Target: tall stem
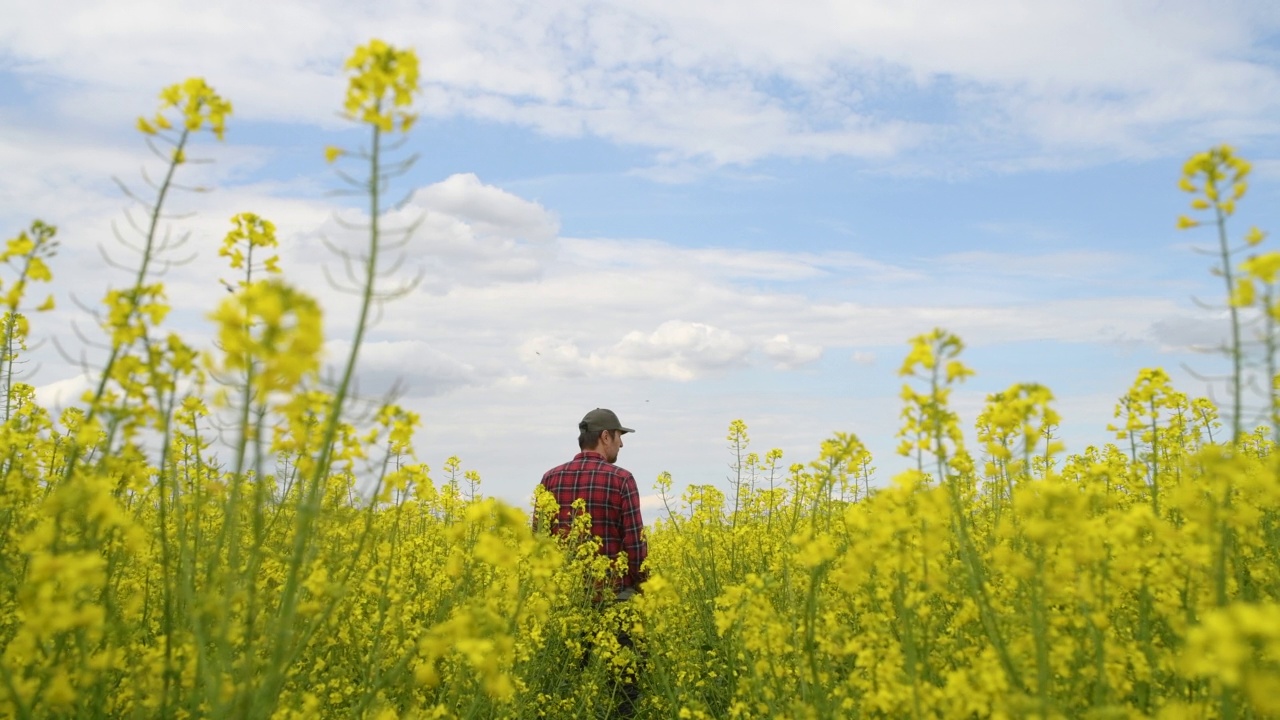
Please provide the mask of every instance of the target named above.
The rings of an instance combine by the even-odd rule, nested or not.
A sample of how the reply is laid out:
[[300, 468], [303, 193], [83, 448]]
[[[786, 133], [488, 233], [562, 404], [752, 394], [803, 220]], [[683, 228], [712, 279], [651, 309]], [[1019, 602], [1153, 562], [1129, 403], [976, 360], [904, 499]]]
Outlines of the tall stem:
[[374, 124], [371, 146], [368, 190], [370, 201], [370, 234], [361, 304], [347, 361], [331, 402], [316, 461], [309, 477], [299, 490], [297, 522], [288, 570], [282, 592], [275, 641], [270, 663], [271, 676], [260, 685], [254, 708], [266, 710], [275, 707], [278, 691], [286, 678], [280, 670], [286, 657], [293, 652], [301, 570], [309, 548], [313, 526], [318, 516], [324, 493], [325, 480], [329, 474], [342, 413], [354, 374], [360, 346], [365, 335], [374, 298], [379, 254], [379, 225], [382, 173], [380, 167], [381, 128]]
[[[191, 130], [183, 128], [163, 180], [158, 188], [156, 200], [151, 208], [147, 232], [141, 253], [142, 257], [132, 286], [129, 312], [124, 322], [129, 324], [138, 313], [139, 295], [149, 273], [155, 250], [155, 238], [159, 225], [165, 200], [172, 185], [177, 168], [181, 163]], [[116, 363], [129, 348], [113, 342], [107, 361], [100, 374], [99, 380], [92, 399], [89, 403], [84, 423], [89, 424], [96, 417], [112, 371]], [[73, 473], [82, 450], [78, 443], [72, 443], [64, 467], [64, 480]]]
[[[1230, 350], [1232, 362], [1232, 445], [1239, 444], [1242, 432], [1242, 369], [1243, 363], [1240, 330], [1239, 310], [1234, 300], [1235, 283], [1232, 271], [1229, 246], [1226, 229], [1226, 217], [1219, 205], [1214, 204], [1215, 218], [1218, 232], [1220, 256], [1223, 277], [1226, 286], [1230, 318], [1231, 340]], [[1211, 177], [1207, 182], [1211, 185], [1216, 185]]]

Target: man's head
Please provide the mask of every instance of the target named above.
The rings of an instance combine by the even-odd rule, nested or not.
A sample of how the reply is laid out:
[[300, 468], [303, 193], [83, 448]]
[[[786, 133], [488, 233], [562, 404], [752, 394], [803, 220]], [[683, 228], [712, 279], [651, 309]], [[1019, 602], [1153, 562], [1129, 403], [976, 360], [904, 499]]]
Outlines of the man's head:
[[622, 435], [634, 431], [621, 425], [617, 415], [609, 409], [597, 408], [587, 413], [579, 424], [579, 446], [581, 450], [588, 450], [601, 453], [609, 463], [616, 462], [619, 450], [623, 447]]

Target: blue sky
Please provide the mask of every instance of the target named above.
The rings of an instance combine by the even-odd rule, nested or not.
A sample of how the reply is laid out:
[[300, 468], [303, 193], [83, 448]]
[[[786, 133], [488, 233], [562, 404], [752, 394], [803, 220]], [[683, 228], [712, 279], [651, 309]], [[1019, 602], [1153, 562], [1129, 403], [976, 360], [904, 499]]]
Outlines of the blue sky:
[[[423, 70], [422, 118], [405, 149], [421, 157], [398, 188], [410, 201], [396, 219], [425, 218], [409, 247], [405, 273], [423, 271], [423, 285], [386, 311], [366, 350], [361, 388], [374, 394], [398, 378], [407, 389], [401, 402], [422, 414], [418, 456], [436, 468], [452, 453], [481, 474], [486, 492], [521, 503], [543, 470], [573, 454], [575, 423], [587, 409], [606, 405], [637, 430], [620, 457], [647, 493], [656, 474], [669, 469], [679, 485], [725, 481], [729, 456], [724, 438], [730, 420], [744, 418], [759, 452], [780, 446], [787, 462], [808, 462], [822, 439], [836, 430], [857, 433], [874, 451], [882, 483], [904, 464], [894, 454], [900, 381], [895, 375], [909, 338], [940, 325], [964, 337], [976, 375], [955, 400], [970, 423], [987, 393], [1032, 380], [1054, 388], [1069, 450], [1107, 441], [1113, 405], [1143, 366], [1164, 365], [1192, 395], [1210, 391], [1181, 367], [1217, 373], [1226, 363], [1190, 348], [1216, 342], [1226, 327], [1219, 313], [1193, 302], [1221, 297], [1208, 259], [1192, 251], [1213, 238], [1173, 229], [1189, 198], [1175, 189], [1182, 162], [1192, 153], [1228, 141], [1255, 164], [1253, 183], [1233, 228], [1273, 227], [1280, 175], [1280, 10], [1271, 2], [942, 0], [814, 2], [387, 2], [374, 9], [339, 2], [0, 2], [0, 222], [10, 236], [38, 216], [59, 226], [64, 249], [56, 264], [60, 308], [35, 334], [75, 349], [72, 327], [93, 322], [71, 299], [92, 303], [124, 275], [104, 269], [96, 245], [108, 245], [125, 203], [110, 178], [136, 183], [143, 166], [155, 171], [132, 121], [154, 110], [159, 87], [199, 74], [235, 104], [225, 143], [201, 145], [212, 165], [186, 169], [216, 192], [175, 198], [174, 232], [189, 232], [197, 261], [166, 276], [175, 308], [169, 324], [204, 343], [222, 269], [215, 252], [233, 214], [250, 209], [278, 223], [285, 271], [324, 303], [334, 358], [350, 335], [350, 302], [325, 284], [319, 236], [345, 241], [335, 217], [352, 215], [322, 154], [325, 145], [357, 145], [363, 136], [340, 118], [343, 59], [372, 36], [418, 50]], [[52, 403], [67, 397], [86, 380], [46, 342], [31, 380]]]

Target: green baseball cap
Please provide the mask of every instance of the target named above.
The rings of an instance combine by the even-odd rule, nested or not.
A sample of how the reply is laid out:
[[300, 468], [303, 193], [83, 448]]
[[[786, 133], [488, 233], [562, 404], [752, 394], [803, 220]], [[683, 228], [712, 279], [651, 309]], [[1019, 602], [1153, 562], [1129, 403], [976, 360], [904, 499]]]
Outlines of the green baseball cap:
[[585, 415], [578, 427], [581, 432], [597, 432], [607, 430], [617, 430], [623, 433], [636, 432], [632, 429], [622, 426], [618, 417], [613, 411], [601, 408], [596, 408]]

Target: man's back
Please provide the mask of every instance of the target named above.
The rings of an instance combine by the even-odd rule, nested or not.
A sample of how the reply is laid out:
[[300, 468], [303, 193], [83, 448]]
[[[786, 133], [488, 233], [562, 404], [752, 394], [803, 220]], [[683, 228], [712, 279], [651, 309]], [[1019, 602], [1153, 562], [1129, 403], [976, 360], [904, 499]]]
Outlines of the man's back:
[[583, 449], [569, 462], [553, 468], [544, 474], [540, 484], [556, 499], [559, 508], [554, 529], [565, 532], [572, 523], [575, 501], [582, 499], [591, 518], [591, 532], [601, 540], [601, 552], [611, 558], [617, 558], [620, 552], [626, 553], [628, 567], [625, 577], [621, 578], [620, 587], [638, 589], [644, 578], [641, 566], [647, 556], [647, 544], [643, 536], [643, 522], [636, 483], [633, 474], [613, 463], [622, 444], [621, 434], [631, 430], [620, 426], [615, 415], [610, 411], [598, 409], [588, 414], [580, 425], [582, 436], [578, 445]]

